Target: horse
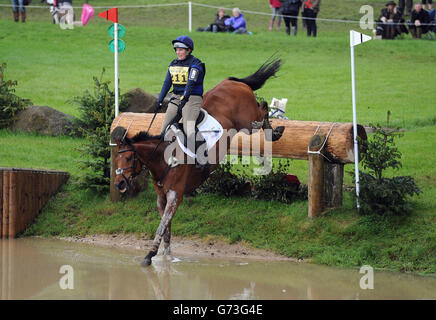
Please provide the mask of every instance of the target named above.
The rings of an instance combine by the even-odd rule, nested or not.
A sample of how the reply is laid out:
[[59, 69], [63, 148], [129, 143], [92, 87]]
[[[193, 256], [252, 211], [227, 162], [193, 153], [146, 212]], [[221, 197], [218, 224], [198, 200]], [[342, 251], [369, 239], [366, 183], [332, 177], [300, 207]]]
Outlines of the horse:
[[[151, 136], [148, 132], [141, 132], [131, 138], [126, 137], [126, 129], [119, 126], [111, 132], [111, 141], [116, 143], [119, 151], [115, 161], [117, 168], [116, 172], [115, 185], [120, 192], [125, 192], [133, 180], [145, 166], [150, 172], [153, 179], [153, 184], [157, 194], [157, 208], [161, 217], [160, 223], [156, 231], [152, 247], [141, 263], [142, 267], [151, 265], [153, 257], [157, 254], [160, 244], [164, 240], [164, 255], [170, 254], [171, 226], [172, 219], [185, 194], [190, 194], [203, 183], [221, 160], [227, 153], [229, 149], [219, 148], [220, 143], [216, 142], [214, 154], [216, 159], [209, 167], [206, 173], [204, 169], [194, 164], [181, 164], [173, 167], [165, 161], [165, 150], [173, 142], [164, 140], [162, 135]], [[268, 105], [264, 100], [260, 105], [256, 99], [254, 92], [263, 86], [267, 80], [275, 75], [281, 67], [281, 60], [274, 58], [267, 60], [254, 74], [242, 79], [231, 77], [222, 81], [204, 95], [203, 108], [221, 124], [224, 129], [247, 130], [251, 133], [253, 129], [273, 129], [268, 119]], [[278, 140], [283, 133], [285, 127], [278, 127], [272, 130], [272, 141]], [[230, 146], [231, 137], [224, 136], [220, 139], [227, 139], [227, 146]]]

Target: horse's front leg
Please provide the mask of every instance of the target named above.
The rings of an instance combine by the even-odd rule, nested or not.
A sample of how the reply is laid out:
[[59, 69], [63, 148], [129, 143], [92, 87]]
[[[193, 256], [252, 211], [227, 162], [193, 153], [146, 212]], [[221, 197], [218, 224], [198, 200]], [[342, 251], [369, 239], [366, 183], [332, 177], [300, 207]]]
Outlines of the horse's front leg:
[[161, 218], [161, 221], [157, 229], [154, 241], [153, 242], [152, 248], [142, 262], [141, 265], [145, 266], [149, 266], [151, 264], [151, 260], [157, 253], [162, 239], [171, 223], [171, 221], [178, 207], [182, 200], [182, 196], [175, 191], [169, 190], [166, 196], [166, 200], [167, 200], [165, 208], [164, 213]]
[[164, 250], [163, 254], [166, 255], [170, 255], [171, 253], [170, 247], [171, 235], [171, 222], [170, 222], [166, 230], [163, 238], [164, 242]]
[[[168, 255], [170, 254], [170, 250], [169, 245], [170, 247], [171, 229], [171, 222], [170, 222], [167, 228], [163, 237], [164, 241], [164, 255]], [[163, 193], [159, 193], [158, 195], [157, 202], [157, 206], [159, 213], [161, 217], [164, 215], [165, 208], [167, 203], [165, 195]]]

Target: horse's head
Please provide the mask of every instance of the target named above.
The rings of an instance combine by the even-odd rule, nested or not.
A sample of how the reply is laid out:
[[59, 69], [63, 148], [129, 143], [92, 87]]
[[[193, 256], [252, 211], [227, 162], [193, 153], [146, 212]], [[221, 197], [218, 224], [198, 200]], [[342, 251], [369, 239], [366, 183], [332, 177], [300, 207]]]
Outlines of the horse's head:
[[126, 130], [122, 127], [116, 127], [111, 135], [111, 140], [117, 143], [118, 147], [118, 153], [115, 160], [116, 170], [115, 185], [118, 190], [122, 193], [126, 192], [132, 185], [133, 179], [141, 172], [142, 168], [142, 161], [138, 158], [137, 151], [131, 140], [125, 136]]

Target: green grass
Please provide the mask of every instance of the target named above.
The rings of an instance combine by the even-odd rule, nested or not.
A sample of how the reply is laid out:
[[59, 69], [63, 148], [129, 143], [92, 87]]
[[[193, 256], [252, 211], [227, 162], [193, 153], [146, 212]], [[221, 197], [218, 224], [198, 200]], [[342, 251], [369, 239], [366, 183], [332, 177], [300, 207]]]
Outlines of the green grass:
[[[435, 41], [413, 41], [407, 38], [396, 41], [372, 41], [356, 48], [358, 120], [362, 124], [385, 123], [387, 110], [391, 110], [391, 125], [406, 128], [404, 138], [398, 140], [398, 146], [403, 155], [403, 168], [387, 174], [412, 175], [424, 193], [413, 200], [415, 210], [411, 216], [398, 218], [360, 217], [356, 214], [351, 196], [345, 192], [344, 207], [312, 221], [307, 219], [307, 202], [297, 202], [291, 205], [241, 198], [226, 198], [210, 195], [202, 195], [184, 202], [176, 214], [172, 229], [174, 234], [185, 236], [196, 235], [218, 237], [233, 242], [242, 240], [253, 245], [290, 256], [312, 258], [315, 263], [354, 267], [368, 264], [378, 268], [436, 274], [436, 170], [433, 164], [435, 157], [436, 112], [435, 67], [436, 58]], [[277, 78], [269, 80], [258, 94], [269, 101], [273, 97], [288, 98], [287, 114], [291, 119], [342, 122], [352, 120], [351, 104], [348, 30], [356, 25], [320, 23], [320, 36], [316, 39], [306, 38], [301, 29], [297, 38], [286, 37], [283, 32], [267, 32], [268, 17], [247, 15], [249, 28], [254, 32], [253, 36], [192, 33], [196, 46], [195, 54], [207, 64], [206, 90], [230, 75], [242, 77], [252, 73], [269, 57], [278, 51], [286, 63]], [[72, 115], [78, 115], [78, 108], [66, 101], [92, 88], [92, 77], [100, 74], [102, 67], [107, 68], [106, 79], [113, 79], [113, 57], [107, 47], [109, 23], [97, 17], [87, 27], [64, 30], [51, 24], [48, 10], [32, 9], [26, 24], [12, 22], [11, 10], [0, 7], [0, 60], [8, 63], [7, 78], [18, 80], [17, 94], [32, 100], [37, 105], [47, 105]], [[36, 222], [24, 235], [65, 235], [131, 232], [153, 236], [159, 218], [155, 206], [155, 193], [151, 187], [137, 198], [118, 203], [111, 203], [108, 198], [75, 187], [82, 173], [78, 165], [80, 158], [77, 149], [84, 141], [75, 138], [38, 136], [0, 130], [0, 166], [67, 170], [71, 175], [70, 181], [57, 196], [51, 199]], [[169, 43], [173, 38], [186, 32], [187, 9], [173, 8], [120, 10], [121, 23], [127, 27], [127, 50], [120, 55], [120, 85], [122, 94], [135, 86], [156, 94], [160, 89], [167, 65], [174, 55]], [[343, 1], [323, 0], [320, 17], [359, 20], [359, 8], [363, 1]], [[223, 6], [269, 12], [265, 0], [225, 1], [218, 2]], [[194, 7], [194, 29], [210, 22], [215, 10]], [[307, 183], [308, 161], [293, 161], [291, 171]], [[116, 0], [90, 1], [92, 5], [117, 4]], [[129, 0], [124, 3], [162, 3], [156, 0]], [[384, 1], [366, 1], [377, 5], [376, 12], [384, 6]], [[347, 174], [344, 182], [351, 186], [351, 176]], [[353, 171], [353, 165], [346, 165], [346, 171]]]
[[[274, 97], [285, 97], [289, 98], [287, 115], [296, 120], [349, 121], [352, 117], [350, 106], [351, 102], [349, 48], [347, 30], [336, 30], [336, 25], [326, 27], [328, 32], [316, 39], [308, 38], [301, 31], [296, 39], [285, 36], [284, 32], [267, 32], [263, 27], [255, 25], [256, 35], [250, 36], [192, 33], [196, 46], [195, 54], [207, 63], [206, 90], [211, 88], [228, 76], [245, 76], [251, 73], [270, 56], [278, 51], [285, 63], [277, 79], [271, 81], [258, 93], [269, 101]], [[47, 21], [30, 21], [25, 24], [15, 24], [8, 20], [0, 20], [0, 28], [7, 31], [0, 35], [0, 58], [8, 63], [7, 74], [19, 81], [18, 94], [31, 99], [36, 105], [47, 105], [73, 115], [77, 115], [77, 107], [67, 104], [67, 100], [92, 86], [92, 76], [100, 74], [102, 66], [106, 68], [108, 80], [113, 78], [113, 56], [107, 48], [109, 37], [106, 30], [110, 24], [96, 18], [85, 27], [77, 27], [73, 30], [63, 30]], [[387, 109], [392, 112], [391, 124], [409, 128], [417, 125], [434, 124], [436, 120], [434, 105], [436, 94], [433, 82], [436, 58], [435, 41], [426, 41], [399, 40], [395, 41], [372, 41], [356, 48], [358, 98], [358, 119], [361, 124], [384, 120]], [[159, 92], [169, 61], [175, 57], [169, 42], [187, 29], [156, 27], [158, 17], [142, 19], [148, 23], [147, 27], [135, 23], [134, 17], [127, 16], [126, 51], [119, 55], [121, 93], [138, 86], [152, 93]], [[359, 1], [347, 1], [352, 6], [349, 10], [358, 14]], [[259, 9], [260, 1], [255, 1], [256, 5], [248, 6]], [[260, 19], [266, 24], [267, 17], [256, 17]], [[169, 15], [168, 19], [183, 20]], [[323, 7], [330, 8], [327, 2]], [[419, 75], [418, 81], [413, 74]]]

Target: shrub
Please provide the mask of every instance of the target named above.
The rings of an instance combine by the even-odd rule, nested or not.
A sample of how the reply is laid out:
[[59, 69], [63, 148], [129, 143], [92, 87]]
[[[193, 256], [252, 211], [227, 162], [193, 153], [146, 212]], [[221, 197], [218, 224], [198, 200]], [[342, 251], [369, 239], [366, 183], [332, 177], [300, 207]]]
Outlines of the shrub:
[[[84, 137], [86, 141], [80, 151], [83, 160], [80, 161], [80, 167], [86, 169], [81, 185], [99, 192], [108, 192], [110, 181], [110, 127], [115, 115], [114, 105], [115, 103], [115, 94], [109, 87], [110, 81], [102, 81], [105, 69], [103, 68], [100, 78], [93, 77], [94, 83], [94, 91], [92, 95], [88, 90], [81, 96], [74, 97], [71, 102], [78, 105], [80, 114], [76, 124], [80, 134]], [[119, 106], [120, 112], [127, 109], [127, 101], [122, 97]]]
[[14, 93], [15, 91], [14, 87], [16, 87], [18, 83], [17, 81], [9, 80], [5, 80], [5, 70], [7, 65], [4, 61], [0, 67], [0, 128], [5, 128], [12, 124], [15, 115], [20, 111], [24, 109], [31, 104], [31, 100], [21, 98]]
[[239, 173], [231, 173], [232, 166], [229, 161], [224, 164], [219, 164], [215, 170], [210, 176], [208, 180], [200, 187], [199, 191], [202, 193], [212, 193], [219, 194], [225, 196], [241, 196], [250, 194], [251, 184], [246, 178]]
[[236, 169], [228, 162], [218, 165], [217, 168], [209, 178], [198, 190], [202, 193], [214, 193], [226, 196], [250, 196], [259, 199], [271, 201], [278, 201], [288, 203], [298, 200], [302, 200], [307, 199], [307, 186], [301, 185], [296, 176], [290, 175], [287, 172], [290, 166], [290, 160], [286, 160], [285, 163], [281, 162], [277, 165], [273, 165], [271, 172], [266, 175], [253, 176], [251, 180], [247, 179], [244, 174]]
[[266, 175], [255, 176], [253, 183], [254, 183], [253, 194], [256, 199], [271, 200], [287, 203], [291, 203], [297, 200], [303, 200], [307, 199], [307, 186], [301, 184], [296, 176], [288, 174], [291, 161], [287, 159], [283, 162], [279, 161], [278, 165], [274, 164], [270, 173]]
[[412, 209], [408, 198], [421, 193], [412, 176], [398, 176], [391, 178], [384, 177], [383, 173], [386, 169], [391, 168], [397, 170], [402, 167], [401, 158], [401, 153], [395, 145], [395, 139], [402, 136], [397, 129], [383, 128], [379, 125], [371, 127], [375, 128], [375, 133], [367, 140], [359, 140], [364, 151], [361, 155], [363, 168], [369, 171], [367, 172], [359, 171], [360, 181], [359, 202], [361, 207], [359, 212], [364, 215], [375, 213], [380, 215], [387, 214], [399, 215], [409, 213]]

